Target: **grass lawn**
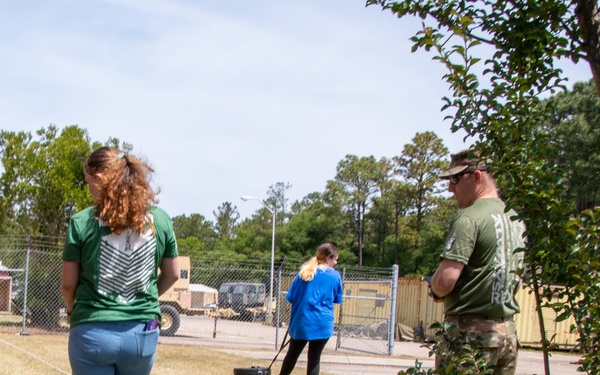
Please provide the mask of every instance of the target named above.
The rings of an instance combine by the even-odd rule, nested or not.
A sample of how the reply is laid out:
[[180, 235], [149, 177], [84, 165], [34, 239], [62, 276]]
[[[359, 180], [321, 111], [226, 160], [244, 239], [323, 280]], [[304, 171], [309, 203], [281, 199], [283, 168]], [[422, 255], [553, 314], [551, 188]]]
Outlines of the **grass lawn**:
[[[0, 332], [0, 374], [27, 374], [46, 375], [67, 374], [71, 373], [68, 359], [67, 346], [68, 335], [38, 335], [24, 336]], [[267, 367], [271, 361], [260, 362], [256, 360], [236, 356], [201, 346], [187, 346], [159, 344], [157, 352], [157, 357], [152, 371], [152, 375], [233, 375], [233, 368], [239, 367], [262, 366]], [[278, 374], [281, 362], [277, 361], [272, 368], [272, 374]], [[293, 371], [294, 375], [305, 374], [306, 369], [298, 367]], [[284, 356], [283, 352], [280, 356]]]

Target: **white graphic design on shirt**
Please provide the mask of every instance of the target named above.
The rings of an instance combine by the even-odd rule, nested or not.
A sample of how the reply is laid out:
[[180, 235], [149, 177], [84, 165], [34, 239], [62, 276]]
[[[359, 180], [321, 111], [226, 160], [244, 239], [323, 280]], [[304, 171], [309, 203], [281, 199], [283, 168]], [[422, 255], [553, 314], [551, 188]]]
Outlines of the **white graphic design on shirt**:
[[[149, 232], [141, 234], [128, 229], [118, 235], [114, 234], [103, 236], [100, 247], [98, 290], [101, 294], [115, 296], [123, 303], [128, 303], [134, 300], [136, 293], [144, 292], [148, 289], [155, 267], [156, 238]], [[101, 226], [106, 224], [100, 221]]]
[[446, 252], [451, 250], [454, 242], [455, 242], [455, 238], [453, 237], [449, 237], [447, 241], [444, 248], [443, 252]]
[[520, 221], [513, 221], [506, 215], [502, 214], [498, 215], [495, 214], [491, 216], [494, 220], [496, 235], [496, 252], [492, 288], [492, 304], [503, 304], [512, 300], [514, 288], [520, 283], [519, 277], [515, 272], [522, 266], [523, 260], [523, 253], [517, 253], [513, 255], [514, 250], [518, 248], [524, 247], [525, 243], [522, 235], [525, 229], [524, 224]]

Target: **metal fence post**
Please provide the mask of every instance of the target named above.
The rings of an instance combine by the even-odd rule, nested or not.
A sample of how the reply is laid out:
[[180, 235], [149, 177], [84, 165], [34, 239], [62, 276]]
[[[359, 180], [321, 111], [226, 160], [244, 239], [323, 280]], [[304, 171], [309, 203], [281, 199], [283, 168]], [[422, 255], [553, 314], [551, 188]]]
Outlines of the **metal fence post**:
[[23, 300], [22, 323], [22, 328], [21, 335], [30, 335], [30, 333], [26, 332], [27, 311], [28, 289], [29, 270], [30, 256], [30, 251], [31, 251], [29, 243], [29, 236], [27, 236], [26, 260], [25, 273], [25, 278], [23, 294]]
[[[336, 351], [340, 348], [341, 344], [341, 332], [343, 328], [342, 320], [343, 318], [343, 301], [344, 297], [342, 297], [342, 304], [340, 304], [339, 312], [338, 327], [337, 337], [335, 349]], [[344, 295], [344, 283], [345, 279], [346, 269], [345, 267], [342, 271], [342, 295]]]
[[277, 350], [278, 348], [278, 340], [280, 324], [281, 308], [281, 290], [282, 268], [283, 262], [278, 269], [277, 294], [277, 300], [276, 317], [275, 344], [275, 348], [273, 349]]
[[389, 321], [388, 344], [388, 355], [392, 356], [394, 351], [395, 335], [395, 328], [396, 308], [397, 298], [398, 278], [399, 268], [397, 264], [392, 266], [392, 279], [391, 292], [390, 315]]

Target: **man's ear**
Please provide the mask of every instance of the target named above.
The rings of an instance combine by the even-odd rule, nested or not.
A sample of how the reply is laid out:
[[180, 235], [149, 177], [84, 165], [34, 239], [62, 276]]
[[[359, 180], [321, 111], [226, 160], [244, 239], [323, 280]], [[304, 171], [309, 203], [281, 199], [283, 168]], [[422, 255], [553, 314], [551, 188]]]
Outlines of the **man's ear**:
[[481, 182], [483, 179], [484, 178], [483, 173], [481, 170], [474, 170], [476, 171], [472, 172], [475, 177], [477, 182]]

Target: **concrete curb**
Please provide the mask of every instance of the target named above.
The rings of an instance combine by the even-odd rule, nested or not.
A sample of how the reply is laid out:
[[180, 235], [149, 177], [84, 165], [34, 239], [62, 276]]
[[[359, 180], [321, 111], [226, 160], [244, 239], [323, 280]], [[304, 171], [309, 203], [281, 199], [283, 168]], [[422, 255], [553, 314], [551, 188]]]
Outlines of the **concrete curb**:
[[[335, 355], [324, 353], [321, 358], [322, 370], [334, 374], [396, 374], [400, 370], [404, 370], [415, 366], [416, 359], [422, 363], [422, 369], [434, 368], [434, 359], [429, 357], [425, 358], [420, 354], [412, 358], [404, 358], [381, 356], [367, 356], [339, 354]], [[543, 354], [538, 351], [529, 351], [521, 350], [519, 356], [516, 375], [531, 375], [544, 373], [542, 358]], [[552, 373], [556, 375], [569, 375], [577, 373], [577, 366], [576, 362], [580, 357], [580, 355], [553, 353], [550, 358]], [[215, 349], [223, 352], [261, 361], [264, 367], [269, 365], [278, 351], [255, 351], [249, 350]], [[299, 366], [304, 366], [306, 362], [306, 355], [301, 355], [298, 360]], [[277, 362], [281, 362], [285, 355], [284, 351], [277, 357]], [[348, 372], [352, 368], [356, 372]]]
[[[321, 358], [321, 363], [366, 366], [379, 366], [405, 368], [411, 367], [415, 365], [415, 358], [409, 359], [389, 357], [356, 356], [342, 355], [335, 355], [323, 354]], [[236, 350], [224, 349], [218, 349], [219, 351], [244, 357], [251, 358], [268, 362], [272, 361], [277, 352]], [[422, 362], [424, 368], [434, 367], [434, 359], [417, 359]], [[306, 363], [306, 355], [301, 355], [298, 360], [298, 363]], [[278, 363], [284, 358], [286, 352], [282, 352], [277, 359]]]

